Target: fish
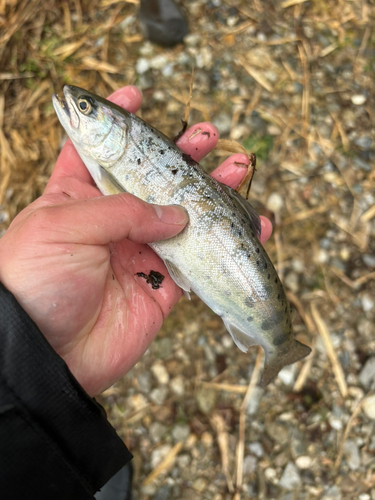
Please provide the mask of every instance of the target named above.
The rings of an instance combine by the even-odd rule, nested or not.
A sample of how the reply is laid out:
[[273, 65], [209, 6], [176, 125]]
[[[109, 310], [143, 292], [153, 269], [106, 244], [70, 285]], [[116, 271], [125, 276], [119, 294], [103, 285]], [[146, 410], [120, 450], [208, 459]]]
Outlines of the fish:
[[54, 94], [52, 99], [56, 114], [100, 191], [105, 195], [127, 192], [149, 203], [164, 205], [180, 205], [188, 212], [189, 222], [177, 236], [150, 244], [151, 248], [161, 257], [172, 279], [188, 296], [192, 290], [222, 319], [227, 330], [240, 350], [247, 353], [249, 346], [261, 345], [266, 353], [261, 385], [265, 386], [274, 379], [282, 368], [307, 356], [312, 350], [294, 338], [290, 307], [283, 286], [271, 261], [259, 240], [261, 227], [259, 216], [248, 202], [232, 189], [218, 182], [209, 175], [188, 155], [181, 151], [173, 141], [140, 118], [103, 98], [76, 86], [66, 85], [63, 89], [64, 98]]

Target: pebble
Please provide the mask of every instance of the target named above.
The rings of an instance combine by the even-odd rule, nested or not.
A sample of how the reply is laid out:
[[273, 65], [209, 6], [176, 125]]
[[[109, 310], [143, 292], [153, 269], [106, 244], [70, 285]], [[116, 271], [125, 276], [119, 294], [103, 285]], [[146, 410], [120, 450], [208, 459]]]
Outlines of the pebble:
[[367, 162], [357, 156], [352, 159], [353, 163], [362, 170], [366, 172], [371, 172], [371, 165]]
[[358, 500], [371, 500], [371, 499], [370, 495], [366, 493], [363, 493], [358, 496]]
[[371, 384], [375, 381], [375, 355], [367, 360], [359, 375], [359, 380], [362, 385], [366, 388], [370, 388]]
[[184, 396], [185, 392], [185, 385], [184, 380], [182, 376], [176, 376], [176, 377], [172, 379], [170, 383], [170, 387], [172, 391], [175, 395], [180, 397]]
[[171, 486], [169, 485], [162, 485], [154, 496], [153, 500], [167, 500], [171, 498]]
[[169, 380], [169, 375], [164, 365], [159, 362], [156, 362], [151, 368], [151, 370], [153, 374], [157, 380], [160, 385], [168, 384]]
[[202, 413], [207, 414], [212, 410], [216, 402], [216, 391], [214, 391], [208, 388], [204, 388], [199, 389], [196, 395], [196, 397], [197, 403], [199, 408]]
[[322, 500], [342, 500], [342, 496], [341, 492], [337, 486], [335, 485], [331, 487], [330, 487], [322, 497]]
[[363, 410], [367, 416], [371, 419], [375, 420], [375, 395], [370, 395], [372, 396], [367, 397], [362, 406]]
[[207, 481], [203, 478], [197, 478], [192, 485], [193, 489], [199, 492], [202, 492], [206, 490], [207, 488]]
[[320, 263], [324, 263], [328, 262], [329, 258], [329, 254], [326, 249], [321, 248], [318, 253], [317, 260]]
[[163, 359], [169, 356], [172, 352], [172, 347], [173, 349], [172, 342], [170, 338], [171, 337], [165, 337], [155, 342], [156, 351], [155, 353], [157, 357]]
[[243, 475], [250, 474], [256, 470], [257, 466], [257, 458], [251, 455], [247, 455], [244, 459], [243, 464]]
[[312, 463], [312, 459], [308, 456], [306, 455], [302, 455], [296, 459], [296, 466], [300, 469], [307, 469], [311, 468]]
[[371, 297], [370, 294], [366, 293], [362, 295], [361, 300], [362, 304], [362, 308], [364, 312], [368, 312], [372, 310], [374, 306], [374, 302]]
[[139, 389], [143, 392], [148, 394], [151, 390], [152, 385], [151, 381], [151, 377], [150, 373], [145, 371], [145, 372], [140, 373], [137, 378], [139, 387]]
[[148, 402], [146, 398], [141, 394], [136, 394], [134, 395], [129, 397], [128, 400], [128, 405], [134, 409], [136, 411], [140, 410], [142, 408], [147, 405]]
[[269, 197], [266, 204], [267, 208], [271, 211], [275, 213], [279, 213], [282, 208], [284, 203], [283, 199], [279, 193], [273, 192]]
[[372, 144], [372, 138], [368, 136], [361, 136], [354, 140], [354, 143], [362, 149], [366, 151], [370, 149]]
[[331, 415], [328, 417], [328, 421], [330, 425], [334, 430], [338, 431], [342, 429], [343, 425], [341, 419], [333, 415]]
[[290, 289], [293, 293], [297, 293], [299, 289], [299, 275], [294, 272], [290, 272], [285, 276], [284, 283], [286, 287], [286, 288]]
[[9, 219], [9, 215], [7, 211], [0, 211], [0, 224], [8, 221]]
[[259, 457], [259, 458], [263, 456], [264, 452], [264, 450], [261, 443], [259, 442], [253, 442], [248, 445], [249, 452], [250, 450], [255, 456]]
[[266, 428], [266, 430], [268, 434], [273, 440], [282, 445], [283, 445], [289, 442], [289, 434], [287, 430], [284, 426], [277, 423], [275, 423], [271, 422]]
[[159, 447], [152, 451], [151, 456], [151, 468], [154, 469], [168, 454], [171, 450], [173, 448], [169, 445], [163, 445]]
[[201, 49], [201, 50], [196, 56], [196, 61], [197, 67], [201, 69], [203, 68], [207, 69], [211, 66], [212, 60], [212, 52], [210, 48], [205, 46]]
[[159, 442], [162, 438], [166, 432], [167, 428], [167, 427], [159, 422], [154, 422], [150, 425], [149, 430], [149, 432], [152, 439], [155, 443]]
[[161, 69], [168, 63], [168, 59], [163, 55], [157, 55], [154, 57], [148, 62], [150, 68], [151, 67], [153, 69]]
[[290, 440], [290, 446], [293, 457], [298, 457], [303, 455], [306, 453], [306, 449], [304, 445], [303, 439], [303, 435], [296, 425], [291, 431]]
[[136, 72], [139, 74], [143, 74], [148, 71], [150, 67], [149, 64], [148, 60], [144, 58], [139, 58], [136, 64]]
[[268, 467], [267, 469], [266, 467], [264, 474], [266, 479], [271, 482], [276, 482], [277, 480], [277, 475], [276, 470], [270, 467]]
[[173, 75], [174, 71], [174, 65], [170, 63], [168, 63], [163, 67], [161, 71], [163, 76], [166, 77], [170, 77]]
[[367, 266], [375, 268], [375, 255], [365, 254], [361, 256], [364, 262]]
[[294, 381], [297, 367], [296, 364], [292, 364], [294, 365], [289, 365], [285, 367], [279, 372], [278, 377], [285, 385], [291, 385]]
[[185, 45], [194, 46], [198, 45], [201, 39], [201, 35], [200, 34], [196, 34], [190, 33], [192, 34], [188, 34], [184, 39], [184, 42], [187, 44]]
[[293, 462], [289, 462], [286, 466], [283, 473], [278, 485], [285, 489], [290, 490], [297, 488], [301, 485], [301, 479], [297, 469]]
[[167, 397], [168, 393], [168, 389], [165, 385], [155, 389], [150, 393], [150, 398], [154, 403], [158, 405], [162, 405], [165, 401]]
[[142, 493], [147, 496], [151, 496], [155, 494], [157, 490], [157, 485], [154, 483], [152, 483], [142, 487]]
[[362, 94], [356, 94], [351, 97], [351, 102], [355, 105], [359, 106], [364, 104], [366, 102], [367, 98]]
[[354, 441], [352, 440], [347, 440], [344, 444], [343, 449], [343, 453], [346, 459], [346, 461], [348, 465], [351, 470], [356, 470], [359, 468], [360, 464], [360, 457], [358, 447]]
[[190, 433], [190, 429], [189, 425], [179, 425], [179, 424], [174, 426], [172, 431], [172, 435], [175, 441], [185, 441], [188, 437]]
[[190, 455], [186, 454], [180, 454], [182, 455], [178, 455], [176, 460], [179, 467], [182, 469], [186, 468], [190, 463], [191, 462], [191, 458]]
[[221, 135], [227, 134], [230, 132], [231, 128], [232, 120], [230, 115], [226, 113], [222, 112], [218, 116], [214, 118], [212, 122], [218, 130]]

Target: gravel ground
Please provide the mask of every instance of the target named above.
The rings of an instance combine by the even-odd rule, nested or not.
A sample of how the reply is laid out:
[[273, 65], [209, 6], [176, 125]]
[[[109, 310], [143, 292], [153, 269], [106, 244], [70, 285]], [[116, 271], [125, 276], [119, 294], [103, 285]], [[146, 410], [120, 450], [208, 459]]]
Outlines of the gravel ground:
[[[275, 225], [274, 235], [266, 246], [297, 312], [294, 324], [296, 337], [314, 348], [311, 357], [286, 369], [263, 391], [249, 382], [257, 376], [260, 359], [255, 348], [245, 355], [236, 348], [220, 320], [196, 297], [182, 300], [172, 312], [151, 348], [133, 370], [100, 397], [114, 426], [134, 454], [135, 500], [202, 499], [348, 499], [375, 500], [375, 255], [374, 94], [375, 46], [373, 2], [361, 1], [245, 1], [203, 0], [183, 2], [191, 30], [184, 44], [167, 50], [144, 41], [139, 31], [136, 2], [104, 1], [97, 3], [78, 2], [12, 3], [0, 8], [0, 68], [0, 229], [4, 230], [17, 211], [41, 193], [57, 155], [63, 135], [50, 105], [50, 95], [68, 81], [105, 95], [127, 82], [137, 84], [144, 92], [143, 118], [173, 137], [178, 131], [188, 95], [191, 67], [195, 66], [195, 82], [190, 123], [211, 119], [223, 137], [235, 140], [259, 157], [250, 199], [259, 213], [269, 216]], [[223, 157], [218, 150], [202, 164], [210, 171]]]

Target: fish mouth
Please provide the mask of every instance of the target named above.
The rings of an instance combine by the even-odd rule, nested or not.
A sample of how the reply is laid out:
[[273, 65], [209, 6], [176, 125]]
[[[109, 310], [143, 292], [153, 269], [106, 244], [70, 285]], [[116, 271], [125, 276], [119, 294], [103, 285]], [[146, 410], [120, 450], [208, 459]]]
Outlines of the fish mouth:
[[57, 94], [53, 94], [53, 98], [54, 104], [58, 104], [60, 109], [64, 111], [69, 119], [71, 119], [71, 116], [69, 107], [66, 100], [61, 97]]

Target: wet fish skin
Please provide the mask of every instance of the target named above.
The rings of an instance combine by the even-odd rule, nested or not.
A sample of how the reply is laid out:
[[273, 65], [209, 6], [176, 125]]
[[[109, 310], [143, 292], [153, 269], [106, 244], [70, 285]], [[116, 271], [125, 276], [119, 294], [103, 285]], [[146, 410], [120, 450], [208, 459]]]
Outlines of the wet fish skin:
[[64, 86], [64, 100], [54, 94], [53, 103], [58, 117], [100, 190], [104, 195], [127, 191], [147, 202], [163, 205], [175, 204], [183, 206], [189, 214], [189, 222], [183, 231], [173, 238], [149, 244], [163, 260], [172, 278], [187, 294], [192, 290], [216, 313], [221, 317], [238, 347], [245, 353], [250, 345], [262, 345], [265, 351], [265, 366], [262, 381], [265, 386], [277, 375], [281, 368], [302, 358], [310, 353], [311, 349], [294, 339], [289, 306], [284, 290], [272, 263], [259, 241], [260, 221], [250, 205], [234, 191], [219, 183], [203, 171], [199, 165], [183, 152], [165, 135], [134, 115], [96, 95], [74, 86]]

